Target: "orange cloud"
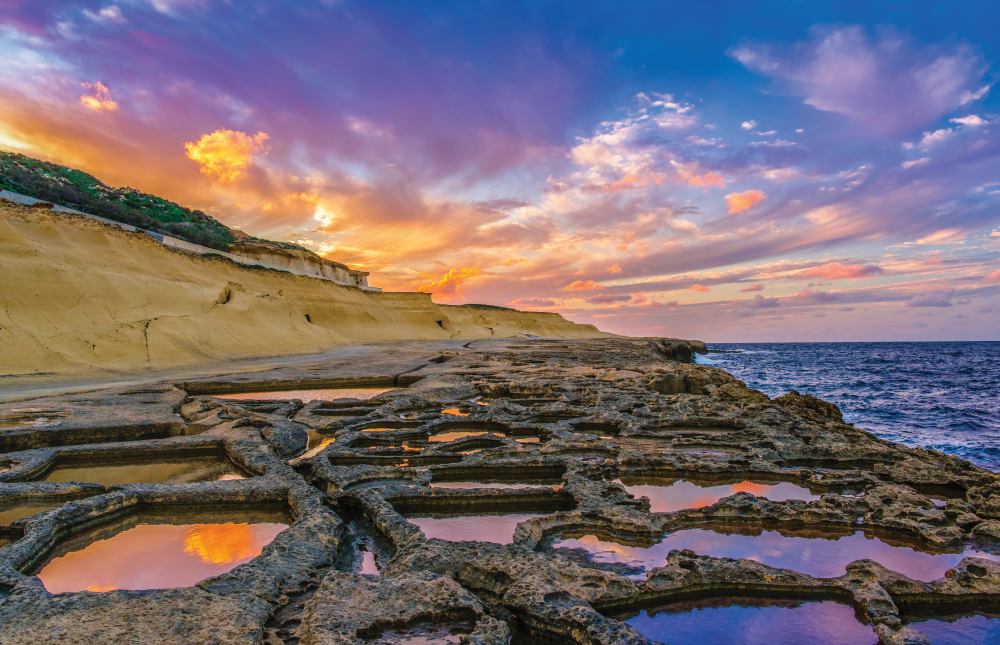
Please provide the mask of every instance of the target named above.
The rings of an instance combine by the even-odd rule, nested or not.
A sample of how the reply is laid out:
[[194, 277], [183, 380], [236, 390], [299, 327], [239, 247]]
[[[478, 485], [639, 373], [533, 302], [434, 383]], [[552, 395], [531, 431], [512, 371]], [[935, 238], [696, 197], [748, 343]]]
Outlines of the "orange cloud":
[[730, 215], [741, 213], [751, 208], [766, 198], [766, 194], [762, 190], [753, 189], [738, 193], [731, 193], [724, 196], [725, 201]]
[[99, 112], [102, 111], [116, 111], [118, 107], [118, 103], [111, 98], [109, 88], [101, 82], [99, 81], [92, 83], [81, 83], [81, 87], [92, 90], [92, 94], [87, 94], [81, 95], [79, 99], [81, 104], [88, 109]]
[[616, 263], [609, 267], [608, 271], [613, 274], [618, 274], [622, 272], [622, 267], [618, 264]]
[[803, 271], [801, 275], [805, 277], [812, 277], [826, 279], [843, 279], [858, 278], [881, 273], [881, 269], [875, 265], [851, 264], [845, 264], [838, 262], [830, 262]]
[[689, 287], [690, 290], [702, 293], [711, 291], [709, 287], [701, 284], [695, 284]]
[[563, 288], [563, 291], [577, 292], [582, 291], [591, 291], [603, 289], [603, 285], [592, 280], [577, 280], [570, 283]]
[[187, 157], [197, 163], [202, 173], [215, 178], [222, 182], [231, 182], [242, 178], [252, 163], [255, 155], [267, 153], [266, 145], [269, 135], [264, 132], [258, 132], [252, 136], [243, 132], [225, 129], [219, 129], [211, 133], [202, 135], [197, 141], [184, 143]]
[[461, 295], [464, 283], [469, 279], [481, 275], [481, 270], [476, 267], [464, 267], [460, 268], [453, 268], [438, 279], [416, 286], [415, 289], [422, 292], [432, 292], [438, 295]]
[[757, 283], [750, 285], [741, 289], [741, 292], [758, 292], [764, 290], [764, 285], [760, 283]]
[[689, 185], [702, 188], [717, 187], [724, 187], [726, 182], [724, 176], [717, 172], [713, 171], [709, 171], [699, 174], [697, 164], [685, 165], [672, 161], [672, 165], [677, 169], [678, 175], [683, 181]]
[[996, 269], [991, 272], [985, 276], [984, 281], [988, 283], [1000, 283], [1000, 269]]

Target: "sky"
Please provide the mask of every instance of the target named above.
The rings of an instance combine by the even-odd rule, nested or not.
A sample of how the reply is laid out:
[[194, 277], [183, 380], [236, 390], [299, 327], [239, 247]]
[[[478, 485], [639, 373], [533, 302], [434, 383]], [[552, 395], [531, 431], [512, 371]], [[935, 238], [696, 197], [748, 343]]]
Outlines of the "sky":
[[567, 2], [443, 0], [439, 2], [198, 0], [0, 1], [0, 147], [72, 165], [117, 186], [133, 186], [203, 210], [256, 236], [298, 242], [333, 260], [372, 272], [370, 283], [391, 290], [430, 291], [439, 303], [475, 302], [554, 312], [616, 333], [742, 341], [1000, 339], [1000, 108], [998, 76], [1000, 5], [994, 2]]

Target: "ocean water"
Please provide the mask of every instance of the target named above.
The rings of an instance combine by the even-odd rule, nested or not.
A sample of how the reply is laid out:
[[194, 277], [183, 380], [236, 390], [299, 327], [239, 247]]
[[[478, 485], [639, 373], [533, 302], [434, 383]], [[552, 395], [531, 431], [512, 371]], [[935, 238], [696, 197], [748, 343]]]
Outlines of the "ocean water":
[[955, 455], [997, 472], [1000, 468], [1000, 342], [904, 342], [896, 343], [816, 343], [710, 344], [711, 354], [698, 357], [698, 361], [725, 369], [748, 384], [774, 398], [793, 389], [833, 402], [841, 408], [846, 420], [880, 437], [913, 446], [931, 448]]

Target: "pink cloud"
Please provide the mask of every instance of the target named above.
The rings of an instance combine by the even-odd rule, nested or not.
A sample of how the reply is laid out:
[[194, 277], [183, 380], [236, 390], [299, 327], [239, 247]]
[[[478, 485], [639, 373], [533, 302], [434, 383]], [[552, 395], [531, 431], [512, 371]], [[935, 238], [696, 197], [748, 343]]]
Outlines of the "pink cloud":
[[854, 264], [846, 264], [839, 262], [830, 262], [805, 270], [801, 274], [802, 276], [826, 279], [848, 279], [865, 277], [881, 273], [881, 268], [876, 265]]
[[859, 26], [813, 28], [810, 40], [786, 47], [747, 43], [730, 51], [730, 55], [748, 68], [776, 80], [792, 92], [801, 95], [805, 103], [819, 110], [840, 114], [880, 131], [896, 133], [927, 125], [946, 113], [982, 97], [988, 88], [981, 80], [986, 67], [974, 49], [964, 44], [921, 46], [905, 36], [890, 29], [883, 29], [872, 35]]
[[984, 282], [993, 284], [996, 283], [1000, 283], [1000, 269], [996, 269], [991, 272], [984, 277]]
[[762, 190], [753, 189], [737, 193], [731, 193], [724, 196], [724, 199], [727, 205], [728, 212], [731, 216], [748, 210], [766, 198], [766, 194]]
[[601, 284], [589, 279], [587, 280], [576, 280], [563, 287], [563, 291], [573, 292], [588, 291], [596, 291], [605, 287]]
[[750, 285], [741, 289], [741, 292], [759, 292], [764, 290], [764, 285], [759, 283], [754, 284]]
[[694, 284], [689, 287], [690, 290], [701, 293], [709, 292], [711, 288], [702, 284]]

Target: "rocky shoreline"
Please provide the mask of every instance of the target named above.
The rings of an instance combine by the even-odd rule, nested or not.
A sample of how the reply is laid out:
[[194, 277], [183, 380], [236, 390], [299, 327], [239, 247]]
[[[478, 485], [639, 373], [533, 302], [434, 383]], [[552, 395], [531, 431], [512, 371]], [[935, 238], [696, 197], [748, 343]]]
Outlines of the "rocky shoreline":
[[[44, 642], [401, 643], [417, 634], [436, 642], [497, 643], [650, 643], [618, 615], [689, 598], [772, 597], [787, 600], [828, 600], [849, 605], [883, 643], [925, 643], [914, 617], [977, 613], [1000, 604], [1000, 498], [1000, 476], [945, 454], [891, 444], [845, 423], [834, 405], [795, 392], [770, 400], [719, 369], [689, 362], [705, 345], [672, 339], [594, 339], [400, 343], [390, 351], [232, 375], [0, 404], [0, 512], [40, 504], [48, 509], [0, 526], [0, 643]], [[67, 539], [139, 516], [199, 513], [206, 517], [232, 510], [278, 509], [290, 525], [250, 561], [189, 588], [50, 594], [35, 573]], [[641, 550], [685, 529], [732, 535], [826, 540], [861, 533], [866, 539], [927, 554], [954, 554], [956, 563], [930, 579], [916, 579], [873, 559], [853, 558], [837, 576], [820, 576], [747, 558], [713, 557], [687, 549], [672, 550], [649, 571], [557, 543], [577, 535]], [[789, 482], [813, 493], [810, 500], [773, 501], [744, 491], [676, 512], [651, 512], [649, 498], [630, 495], [622, 480], [714, 482], [744, 481]], [[60, 468], [153, 463], [194, 457], [224, 461], [243, 478], [218, 481], [109, 484], [44, 481]], [[414, 518], [524, 513], [508, 543], [428, 539]], [[339, 387], [394, 387], [369, 399], [299, 400], [227, 400], [216, 395], [231, 392]], [[363, 553], [372, 555], [378, 575], [363, 571]], [[482, 486], [445, 487], [440, 482], [481, 482]]]

